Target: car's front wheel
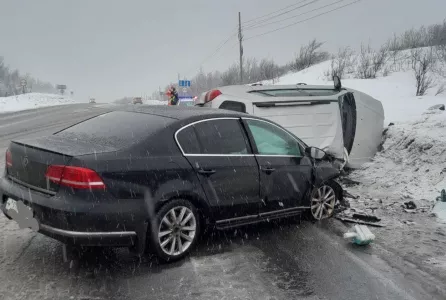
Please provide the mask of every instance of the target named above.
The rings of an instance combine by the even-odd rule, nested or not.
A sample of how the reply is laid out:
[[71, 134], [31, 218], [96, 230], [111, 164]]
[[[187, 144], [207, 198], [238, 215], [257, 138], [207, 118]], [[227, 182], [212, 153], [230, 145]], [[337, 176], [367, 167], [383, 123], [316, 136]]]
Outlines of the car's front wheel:
[[335, 206], [339, 196], [336, 185], [330, 181], [329, 181], [319, 186], [314, 188], [311, 194], [310, 198], [311, 208], [310, 210], [312, 218], [316, 220], [320, 220], [330, 218], [334, 213]]
[[200, 219], [196, 208], [189, 201], [177, 199], [169, 202], [160, 209], [156, 216], [156, 221], [151, 231], [151, 245], [159, 257], [166, 261], [178, 260], [188, 254], [195, 245], [197, 241], [200, 229]]

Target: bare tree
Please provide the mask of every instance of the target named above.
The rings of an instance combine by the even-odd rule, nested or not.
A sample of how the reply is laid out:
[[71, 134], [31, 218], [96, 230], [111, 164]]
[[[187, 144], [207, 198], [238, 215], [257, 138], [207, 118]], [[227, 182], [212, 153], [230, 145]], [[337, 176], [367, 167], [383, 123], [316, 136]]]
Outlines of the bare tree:
[[446, 83], [442, 83], [439, 87], [435, 95], [435, 96], [442, 95], [446, 90]]
[[434, 83], [433, 78], [429, 74], [435, 62], [435, 61], [432, 49], [427, 51], [424, 49], [415, 49], [411, 51], [411, 59], [412, 69], [414, 73], [416, 81], [416, 96], [422, 96], [426, 94], [427, 90], [433, 87]]
[[273, 80], [274, 83], [274, 81], [279, 75], [279, 69], [278, 67], [272, 59], [262, 59], [260, 62], [259, 66], [260, 76], [260, 80]]
[[333, 76], [337, 76], [342, 79], [347, 73], [352, 73], [355, 61], [354, 56], [354, 52], [348, 47], [338, 49], [337, 55], [333, 55], [331, 61], [331, 66], [329, 70], [325, 74], [328, 80], [332, 80]]
[[382, 46], [378, 51], [373, 50], [370, 45], [365, 46], [364, 44], [361, 44], [361, 48], [359, 58], [359, 63], [357, 67], [357, 77], [363, 79], [367, 79], [376, 78], [377, 74], [383, 69], [388, 58], [388, 49], [389, 49], [387, 44]]
[[316, 39], [312, 39], [306, 46], [302, 46], [299, 52], [296, 56], [294, 60], [291, 64], [293, 70], [298, 71], [305, 69], [313, 65], [326, 60], [330, 58], [328, 52], [323, 51], [319, 51], [323, 44], [322, 42], [318, 42]]

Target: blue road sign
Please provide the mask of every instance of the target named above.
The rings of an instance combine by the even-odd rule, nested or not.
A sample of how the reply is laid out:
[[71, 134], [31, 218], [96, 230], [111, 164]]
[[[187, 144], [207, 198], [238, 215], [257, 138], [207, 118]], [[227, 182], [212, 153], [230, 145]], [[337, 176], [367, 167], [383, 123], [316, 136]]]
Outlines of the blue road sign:
[[179, 80], [179, 84], [177, 84], [181, 87], [190, 87], [191, 85], [191, 81], [189, 80]]

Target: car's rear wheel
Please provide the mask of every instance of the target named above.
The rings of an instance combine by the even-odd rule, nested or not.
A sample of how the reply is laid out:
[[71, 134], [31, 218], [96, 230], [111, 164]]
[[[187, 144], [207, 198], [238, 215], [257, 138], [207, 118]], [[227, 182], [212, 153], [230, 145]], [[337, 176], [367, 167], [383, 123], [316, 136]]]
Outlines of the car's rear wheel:
[[169, 202], [162, 207], [157, 214], [154, 226], [151, 231], [151, 245], [159, 257], [166, 261], [170, 261], [177, 260], [187, 255], [196, 244], [200, 230], [200, 221], [197, 210], [190, 201], [177, 199]]
[[336, 186], [329, 181], [319, 186], [314, 188], [311, 194], [310, 199], [310, 206], [311, 206], [310, 210], [312, 218], [316, 220], [320, 220], [329, 218], [333, 216], [336, 203], [338, 199], [338, 194]]

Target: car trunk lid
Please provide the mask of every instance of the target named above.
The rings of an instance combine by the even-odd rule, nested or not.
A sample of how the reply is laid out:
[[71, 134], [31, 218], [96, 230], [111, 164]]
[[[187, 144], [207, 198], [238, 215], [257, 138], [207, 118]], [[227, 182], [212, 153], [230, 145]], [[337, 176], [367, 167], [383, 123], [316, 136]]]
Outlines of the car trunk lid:
[[77, 140], [78, 141], [69, 140], [62, 137], [53, 135], [53, 136], [44, 137], [25, 141], [12, 141], [9, 148], [12, 164], [7, 166], [7, 174], [10, 179], [18, 183], [39, 191], [51, 194], [57, 193], [59, 185], [49, 180], [45, 175], [50, 165], [68, 165], [73, 157], [83, 155], [101, 152], [113, 151], [115, 149], [101, 145], [94, 145]]

